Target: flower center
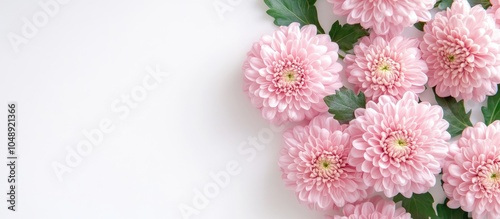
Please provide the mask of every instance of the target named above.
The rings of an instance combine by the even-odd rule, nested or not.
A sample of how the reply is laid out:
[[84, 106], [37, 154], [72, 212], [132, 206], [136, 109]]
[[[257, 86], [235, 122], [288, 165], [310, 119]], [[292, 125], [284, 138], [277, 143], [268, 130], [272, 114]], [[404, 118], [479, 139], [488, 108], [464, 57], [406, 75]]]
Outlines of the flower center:
[[331, 152], [323, 152], [313, 157], [315, 158], [311, 160], [311, 173], [310, 178], [316, 178], [317, 181], [321, 181], [325, 182], [332, 181], [339, 179], [342, 173], [344, 172], [342, 168], [346, 165], [342, 157], [338, 155]]
[[414, 151], [416, 147], [415, 146], [413, 138], [406, 130], [399, 130], [390, 132], [386, 137], [381, 140], [383, 141], [382, 146], [386, 154], [397, 162], [404, 162], [410, 158], [411, 158]]
[[328, 161], [321, 161], [322, 165], [322, 166], [324, 169], [328, 169], [331, 163]]
[[395, 144], [398, 146], [403, 147], [407, 146], [407, 142], [403, 139], [397, 139]]
[[284, 71], [283, 76], [283, 81], [287, 83], [292, 83], [296, 81], [297, 77], [297, 73], [295, 71], [291, 70], [286, 70], [288, 71]]
[[381, 63], [378, 68], [378, 74], [379, 76], [383, 76], [392, 75], [392, 68], [389, 63], [388, 63], [385, 61]]
[[297, 94], [297, 92], [305, 87], [305, 82], [308, 77], [302, 63], [299, 59], [283, 59], [285, 60], [275, 61], [273, 64], [274, 69], [273, 70], [274, 74], [273, 75], [273, 83], [276, 89], [276, 93], [278, 94], [282, 93], [288, 96]]
[[454, 62], [455, 58], [455, 56], [453, 55], [449, 55], [448, 58], [448, 62]]
[[373, 86], [379, 88], [383, 91], [394, 86], [401, 86], [400, 81], [404, 79], [404, 75], [402, 74], [401, 67], [400, 63], [397, 62], [390, 58], [386, 56], [382, 54], [373, 60], [368, 66], [370, 70], [369, 75], [365, 75], [371, 80]]

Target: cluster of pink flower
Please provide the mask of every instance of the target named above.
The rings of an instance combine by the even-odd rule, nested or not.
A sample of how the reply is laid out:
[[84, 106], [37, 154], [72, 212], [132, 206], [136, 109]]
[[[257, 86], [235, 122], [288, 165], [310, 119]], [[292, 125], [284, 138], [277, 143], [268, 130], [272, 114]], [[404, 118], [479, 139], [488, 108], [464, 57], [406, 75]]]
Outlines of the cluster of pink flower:
[[[434, 87], [437, 95], [443, 97], [451, 96], [459, 100], [484, 101], [487, 96], [496, 94], [500, 78], [500, 1], [491, 2], [493, 6], [487, 10], [479, 6], [471, 7], [466, 0], [455, 0], [451, 7], [432, 16], [429, 11], [437, 0], [327, 0], [333, 4], [335, 14], [347, 16], [347, 22], [371, 29], [371, 35], [361, 39], [350, 54], [345, 57], [345, 68], [339, 63], [338, 46], [328, 35], [318, 34], [314, 24], [300, 27], [298, 23], [283, 26], [271, 35], [263, 36], [260, 41], [254, 44], [244, 64], [244, 89], [255, 107], [260, 109], [264, 118], [275, 124], [291, 122], [310, 121], [306, 126], [297, 125], [284, 133], [284, 145], [279, 162], [285, 184], [295, 191], [299, 200], [315, 209], [343, 208], [344, 215], [335, 218], [389, 218], [410, 218], [403, 208], [397, 208], [393, 201], [378, 196], [369, 199], [376, 191], [390, 198], [400, 193], [406, 197], [427, 192], [436, 184], [436, 175], [443, 171], [444, 190], [449, 199], [448, 206], [471, 212], [474, 218], [500, 218], [500, 121], [487, 126], [483, 123], [467, 128], [456, 143], [450, 143], [450, 134], [446, 131], [449, 125], [443, 118], [443, 108], [419, 100], [418, 94], [424, 91], [426, 85]], [[341, 124], [327, 113], [329, 107], [322, 101], [325, 96], [333, 94], [342, 87], [342, 73], [356, 92], [364, 92], [368, 101], [366, 107], [355, 110], [355, 119], [348, 124]], [[419, 21], [426, 22], [423, 39], [412, 39], [401, 36], [403, 29]]]

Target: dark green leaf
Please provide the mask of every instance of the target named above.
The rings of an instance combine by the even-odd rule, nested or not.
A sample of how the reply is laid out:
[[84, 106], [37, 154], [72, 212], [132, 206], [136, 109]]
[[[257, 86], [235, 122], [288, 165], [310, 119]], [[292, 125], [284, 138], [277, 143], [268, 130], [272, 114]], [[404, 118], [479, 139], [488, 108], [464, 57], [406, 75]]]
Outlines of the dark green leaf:
[[270, 8], [266, 13], [275, 18], [274, 23], [279, 26], [287, 26], [293, 22], [298, 22], [302, 25], [313, 24], [317, 27], [318, 33], [323, 34], [325, 33], [319, 23], [317, 14], [317, 10], [314, 4], [315, 4], [316, 0], [264, 0], [265, 4]]
[[443, 98], [436, 95], [435, 94], [435, 98], [437, 102], [443, 109], [444, 114], [444, 118], [449, 124], [448, 131], [452, 137], [456, 136], [461, 134], [464, 129], [472, 125], [470, 119], [471, 111], [467, 112], [465, 111], [464, 102], [463, 100], [457, 102], [455, 98], [451, 97], [447, 97]]
[[[487, 99], [487, 105], [482, 107], [482, 111], [486, 125], [488, 125], [492, 123], [497, 120], [500, 120], [500, 92], [498, 92], [493, 96], [489, 96]], [[500, 85], [497, 85], [499, 89], [500, 89]]]
[[482, 4], [482, 7], [486, 9], [491, 6], [491, 4], [489, 0], [468, 0], [468, 1], [472, 7], [473, 6], [480, 4], [481, 6]]
[[369, 35], [368, 31], [364, 29], [358, 24], [352, 25], [348, 24], [340, 25], [339, 21], [336, 21], [332, 26], [330, 31], [329, 34], [331, 38], [332, 41], [337, 43], [342, 51], [346, 52], [352, 49], [353, 49], [354, 45], [361, 37]]
[[323, 99], [329, 108], [329, 113], [334, 114], [334, 118], [340, 121], [345, 122], [351, 121], [355, 118], [354, 111], [359, 108], [365, 108], [366, 100], [364, 95], [361, 91], [357, 96], [353, 91], [343, 87], [333, 95], [327, 96]]
[[[435, 8], [439, 8], [440, 10], [444, 10], [447, 8], [451, 7], [453, 0], [441, 0], [437, 1], [434, 7]], [[486, 9], [491, 6], [491, 4], [489, 0], [468, 0], [468, 1], [471, 6], [480, 5], [484, 8]]]
[[415, 28], [421, 31], [423, 31], [424, 25], [427, 23], [423, 22], [417, 22], [419, 23], [415, 23], [414, 26]]
[[453, 2], [453, 0], [441, 0], [437, 1], [434, 7], [437, 8], [441, 9], [439, 10], [444, 10], [450, 7], [451, 7], [451, 6]]
[[405, 208], [408, 213], [410, 213], [413, 219], [429, 219], [429, 217], [433, 219], [437, 218], [436, 214], [432, 205], [434, 200], [431, 194], [428, 192], [423, 194], [413, 194], [411, 198], [407, 198], [399, 194], [393, 198], [394, 202], [402, 201], [402, 207]]
[[438, 219], [469, 219], [468, 214], [468, 213], [464, 211], [460, 208], [456, 209], [453, 209], [449, 208], [446, 204], [449, 200], [447, 197], [444, 202], [445, 203], [439, 204], [438, 204], [436, 208], [438, 215]]

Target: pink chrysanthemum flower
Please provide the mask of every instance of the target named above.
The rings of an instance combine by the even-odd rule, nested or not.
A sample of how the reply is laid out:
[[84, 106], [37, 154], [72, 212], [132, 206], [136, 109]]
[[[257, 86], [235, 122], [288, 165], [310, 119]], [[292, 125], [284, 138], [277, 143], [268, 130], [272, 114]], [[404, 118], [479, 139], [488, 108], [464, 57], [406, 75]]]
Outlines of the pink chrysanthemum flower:
[[416, 39], [409, 39], [399, 36], [387, 40], [379, 36], [372, 35], [368, 37], [361, 38], [359, 45], [355, 46], [354, 51], [355, 55], [347, 55], [344, 60], [346, 64], [348, 81], [355, 85], [355, 92], [361, 91], [369, 98], [376, 101], [380, 95], [390, 95], [400, 99], [406, 91], [411, 91], [415, 93], [422, 93], [425, 89], [424, 85], [427, 81], [427, 65], [421, 58], [421, 54], [418, 46], [420, 42]]
[[316, 117], [307, 126], [297, 126], [284, 133], [285, 145], [281, 152], [279, 163], [280, 168], [282, 172], [282, 177], [288, 187], [294, 189], [299, 200], [303, 203], [308, 204], [310, 208], [329, 209], [335, 206], [341, 207], [348, 203], [352, 203], [367, 197], [368, 193], [361, 177], [361, 173], [357, 172], [354, 167], [347, 164], [347, 159], [350, 149], [350, 136], [344, 132], [346, 125], [342, 125], [330, 115], [323, 114]]
[[500, 121], [496, 121], [488, 126], [481, 122], [476, 124], [474, 127], [469, 127], [465, 129], [456, 144], [452, 144], [449, 155], [445, 158], [445, 164], [443, 170], [443, 187], [446, 194], [449, 198], [448, 207], [455, 208], [461, 207], [465, 211], [472, 212], [473, 218], [495, 219], [500, 218]]
[[386, 95], [380, 96], [378, 104], [370, 100], [366, 105], [366, 109], [359, 109], [355, 111], [356, 118], [351, 121], [348, 131], [351, 135], [352, 147], [348, 160], [349, 164], [357, 167], [357, 170], [363, 172], [363, 179], [366, 184], [373, 187], [378, 192], [383, 192], [388, 197], [392, 197], [399, 193], [409, 198], [413, 193], [423, 193], [428, 191], [436, 182], [434, 174], [440, 174], [441, 166], [448, 151], [448, 141], [451, 135], [446, 131], [449, 125], [447, 121], [443, 119], [443, 109], [439, 106], [433, 106], [427, 102], [418, 103], [418, 96], [410, 91], [403, 95], [402, 99], [398, 100], [391, 96]]
[[321, 112], [325, 112], [329, 109], [323, 101], [324, 96], [332, 94], [342, 86], [339, 76], [342, 67], [338, 62], [338, 45], [330, 40], [329, 36], [324, 34], [316, 35], [317, 30], [314, 25], [306, 25], [301, 30], [298, 23], [292, 23], [289, 27], [283, 26], [271, 36], [267, 35], [262, 37], [260, 41], [254, 44], [243, 66], [244, 74], [244, 89], [251, 99], [254, 106], [261, 110], [264, 118], [278, 124], [289, 121], [299, 121], [312, 118]]
[[431, 21], [424, 26], [424, 33], [423, 42], [421, 43], [422, 55], [429, 68], [428, 77], [430, 86], [436, 86], [436, 94], [442, 97], [451, 96], [459, 99], [481, 101], [485, 99], [486, 95], [494, 95], [497, 91], [497, 83], [500, 83], [500, 30], [495, 28], [495, 23], [492, 17], [488, 15], [481, 5], [477, 5], [471, 8], [468, 2], [464, 0], [458, 0], [453, 3], [451, 7], [445, 11], [437, 13], [434, 20]]
[[500, 0], [490, 0], [491, 6], [487, 11], [491, 14], [495, 21], [498, 28], [500, 25]]
[[367, 29], [372, 28], [375, 33], [379, 35], [390, 35], [394, 36], [400, 34], [406, 26], [408, 27], [420, 21], [425, 22], [429, 21], [431, 17], [429, 10], [433, 8], [437, 0], [406, 0], [402, 1], [388, 0], [328, 0], [328, 2], [333, 3], [333, 12], [338, 15], [347, 16], [347, 23], [352, 24], [358, 24]]
[[[343, 216], [334, 215], [333, 219], [411, 219], [411, 214], [407, 213], [405, 209], [401, 207], [397, 207], [395, 203], [391, 200], [385, 199], [379, 196], [376, 196], [367, 201], [355, 204], [347, 204], [343, 209]], [[327, 218], [332, 218], [331, 216]]]

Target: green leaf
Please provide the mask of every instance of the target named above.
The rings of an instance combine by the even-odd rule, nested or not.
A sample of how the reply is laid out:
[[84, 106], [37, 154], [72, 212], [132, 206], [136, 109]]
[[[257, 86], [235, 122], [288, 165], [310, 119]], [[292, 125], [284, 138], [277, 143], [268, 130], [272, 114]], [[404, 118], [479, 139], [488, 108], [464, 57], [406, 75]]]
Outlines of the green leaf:
[[444, 202], [445, 203], [439, 204], [438, 204], [436, 208], [438, 215], [438, 219], [469, 219], [468, 214], [468, 213], [464, 211], [460, 208], [456, 209], [453, 209], [449, 208], [446, 204], [449, 200], [447, 197]]
[[435, 94], [435, 98], [437, 102], [443, 109], [444, 114], [444, 118], [449, 124], [448, 131], [452, 137], [456, 136], [461, 134], [464, 129], [472, 125], [470, 119], [471, 111], [467, 112], [465, 111], [464, 102], [463, 100], [457, 102], [455, 98], [451, 97], [447, 97], [443, 98], [436, 95]]
[[453, 0], [440, 0], [438, 1], [437, 1], [434, 7], [440, 9], [440, 10], [444, 10], [450, 7], [451, 7], [451, 6], [453, 2]]
[[287, 26], [293, 22], [297, 22], [301, 24], [301, 26], [309, 24], [314, 24], [317, 28], [319, 34], [324, 34], [325, 32], [320, 25], [318, 20], [317, 11], [315, 4], [316, 0], [264, 0], [265, 3], [270, 9], [265, 12], [269, 15], [275, 18], [274, 23], [279, 26]]
[[[451, 7], [453, 0], [441, 0], [437, 1], [434, 7], [435, 8], [439, 8], [440, 10], [444, 10], [447, 8]], [[490, 7], [491, 5], [490, 1], [488, 0], [468, 0], [468, 1], [471, 6], [480, 5], [484, 8], [486, 9]]]
[[424, 25], [427, 23], [423, 22], [417, 22], [419, 23], [415, 23], [414, 26], [415, 28], [421, 31], [423, 31]]
[[[493, 96], [489, 96], [487, 99], [487, 105], [482, 107], [482, 111], [486, 125], [488, 125], [492, 123], [497, 120], [500, 120], [500, 92], [498, 92]], [[497, 85], [499, 89], [500, 89], [500, 85]]]
[[428, 218], [435, 219], [437, 218], [436, 214], [432, 205], [434, 200], [431, 194], [428, 192], [423, 194], [413, 194], [411, 198], [407, 198], [400, 194], [397, 195], [393, 198], [394, 202], [402, 201], [402, 207], [405, 208], [408, 213], [410, 213], [413, 219], [430, 219]]
[[336, 94], [324, 97], [324, 100], [329, 108], [329, 113], [334, 114], [334, 118], [340, 121], [345, 122], [349, 122], [355, 118], [354, 111], [359, 108], [365, 108], [366, 103], [366, 99], [363, 93], [361, 91], [357, 96], [353, 91], [346, 88], [342, 87]]
[[483, 5], [481, 6], [486, 9], [491, 6], [491, 4], [489, 0], [468, 0], [468, 2], [469, 2], [471, 6], [479, 5]]
[[355, 43], [362, 37], [369, 35], [368, 31], [364, 29], [358, 24], [352, 25], [348, 24], [340, 25], [339, 21], [336, 21], [332, 26], [330, 31], [329, 34], [331, 38], [332, 41], [337, 43], [342, 51], [346, 52], [352, 49], [353, 49]]

